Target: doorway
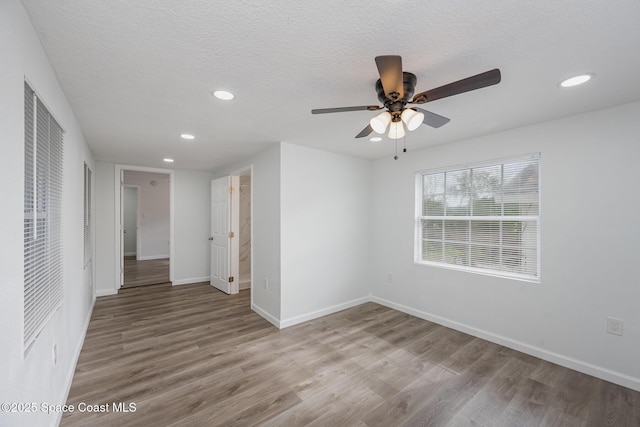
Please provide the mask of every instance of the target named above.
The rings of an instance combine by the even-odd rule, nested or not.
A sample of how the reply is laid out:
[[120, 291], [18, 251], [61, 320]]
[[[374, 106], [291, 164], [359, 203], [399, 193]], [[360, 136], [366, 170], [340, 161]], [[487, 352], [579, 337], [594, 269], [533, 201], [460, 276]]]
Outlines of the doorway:
[[232, 272], [238, 279], [238, 289], [240, 292], [245, 291], [251, 291], [253, 281], [252, 266], [252, 165], [235, 171], [231, 173], [232, 181], [237, 188], [232, 192], [231, 229], [235, 236], [238, 236], [236, 244], [232, 247], [231, 256], [234, 258], [230, 265], [236, 270]]
[[252, 289], [252, 194], [251, 187], [252, 167], [250, 166], [226, 176], [213, 180], [211, 190], [211, 233], [210, 284], [225, 293], [230, 294], [236, 294], [240, 291]]
[[173, 171], [161, 169], [116, 165], [116, 175], [119, 195], [116, 199], [116, 208], [120, 213], [117, 219], [119, 223], [117, 227], [119, 242], [116, 249], [119, 260], [116, 289], [138, 287], [162, 284], [171, 284], [173, 275], [173, 245], [172, 241], [173, 229], [172, 209], [173, 197]]
[[139, 229], [138, 224], [139, 220], [138, 216], [139, 206], [139, 201], [140, 185], [129, 185], [125, 184], [124, 187], [123, 201], [124, 253], [125, 259], [131, 258], [136, 259], [137, 255], [140, 251], [138, 244], [140, 240], [138, 235]]
[[239, 291], [251, 288], [251, 210], [251, 174], [239, 176], [239, 189], [238, 194], [239, 200], [238, 219], [236, 222], [239, 228], [239, 245], [238, 262], [239, 270], [238, 274], [239, 278]]

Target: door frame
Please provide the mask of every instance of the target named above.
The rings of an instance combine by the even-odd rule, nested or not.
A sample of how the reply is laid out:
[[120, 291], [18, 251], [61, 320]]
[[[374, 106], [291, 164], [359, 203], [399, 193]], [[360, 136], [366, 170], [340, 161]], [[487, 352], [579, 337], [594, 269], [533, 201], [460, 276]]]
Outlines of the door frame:
[[[253, 307], [254, 289], [254, 258], [253, 253], [254, 247], [254, 228], [253, 224], [254, 218], [254, 189], [253, 184], [254, 180], [253, 175], [254, 174], [253, 167], [253, 163], [235, 170], [229, 173], [229, 176], [236, 177], [239, 183], [239, 176], [248, 176], [251, 178], [250, 207], [251, 226], [250, 233], [250, 251], [251, 255], [250, 272], [250, 288], [251, 304]], [[233, 227], [235, 224], [234, 233], [238, 236], [237, 240], [239, 244], [240, 237], [239, 222], [239, 210], [237, 207], [233, 214], [235, 218], [231, 222]], [[237, 190], [234, 195], [236, 199], [236, 206], [239, 206], [239, 184]], [[239, 262], [239, 247], [236, 254]]]
[[115, 204], [114, 221], [114, 253], [115, 257], [114, 268], [114, 289], [116, 292], [122, 287], [124, 279], [124, 245], [122, 221], [123, 208], [122, 203], [124, 180], [124, 170], [165, 174], [169, 175], [170, 208], [169, 219], [170, 224], [169, 241], [170, 258], [169, 263], [169, 281], [174, 282], [174, 262], [175, 257], [174, 248], [174, 193], [175, 171], [171, 169], [156, 168], [119, 164], [115, 164], [114, 185]]

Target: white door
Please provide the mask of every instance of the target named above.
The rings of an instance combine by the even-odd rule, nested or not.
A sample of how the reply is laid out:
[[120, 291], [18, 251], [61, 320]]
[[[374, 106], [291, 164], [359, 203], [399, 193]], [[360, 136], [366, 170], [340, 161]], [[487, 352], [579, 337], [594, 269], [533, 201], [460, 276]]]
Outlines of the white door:
[[232, 264], [233, 258], [231, 255], [235, 241], [232, 225], [232, 214], [231, 216], [232, 202], [233, 182], [232, 177], [228, 176], [212, 181], [211, 200], [211, 271], [210, 284], [222, 291], [228, 294], [238, 293], [239, 290], [238, 283], [235, 279]]
[[119, 262], [120, 266], [119, 273], [119, 280], [118, 289], [124, 285], [124, 208], [124, 170], [120, 170], [120, 189], [119, 193], [120, 205], [120, 219], [119, 223], [120, 228], [119, 232], [120, 236], [119, 243]]

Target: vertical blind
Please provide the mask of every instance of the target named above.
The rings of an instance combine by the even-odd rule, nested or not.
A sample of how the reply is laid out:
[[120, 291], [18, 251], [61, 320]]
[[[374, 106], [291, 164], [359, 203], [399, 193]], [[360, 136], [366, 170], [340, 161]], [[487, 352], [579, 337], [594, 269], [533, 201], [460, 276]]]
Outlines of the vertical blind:
[[422, 173], [420, 177], [421, 193], [421, 211], [418, 217], [419, 240], [417, 261], [425, 263], [519, 278], [537, 280], [539, 276], [539, 238], [540, 216], [539, 183], [539, 154], [488, 164], [442, 171]]
[[25, 121], [24, 192], [24, 347], [27, 349], [62, 301], [62, 263], [61, 214], [63, 167], [63, 131], [29, 85], [25, 82], [24, 91]]

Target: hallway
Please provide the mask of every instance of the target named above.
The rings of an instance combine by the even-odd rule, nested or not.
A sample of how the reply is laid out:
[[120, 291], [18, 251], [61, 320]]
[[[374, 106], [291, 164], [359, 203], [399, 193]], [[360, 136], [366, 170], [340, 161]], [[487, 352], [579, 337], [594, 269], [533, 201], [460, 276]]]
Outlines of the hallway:
[[134, 256], [126, 256], [124, 262], [124, 281], [123, 288], [132, 288], [160, 284], [169, 283], [169, 258], [149, 260], [137, 261]]

